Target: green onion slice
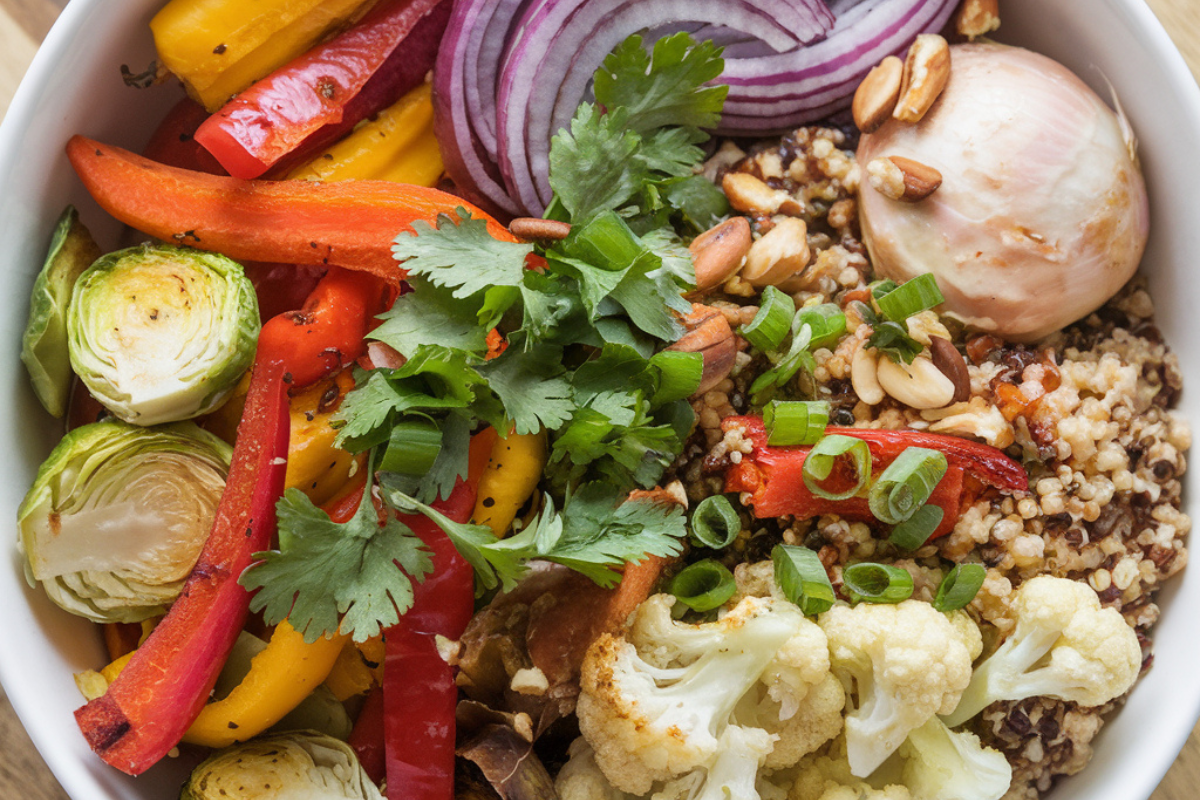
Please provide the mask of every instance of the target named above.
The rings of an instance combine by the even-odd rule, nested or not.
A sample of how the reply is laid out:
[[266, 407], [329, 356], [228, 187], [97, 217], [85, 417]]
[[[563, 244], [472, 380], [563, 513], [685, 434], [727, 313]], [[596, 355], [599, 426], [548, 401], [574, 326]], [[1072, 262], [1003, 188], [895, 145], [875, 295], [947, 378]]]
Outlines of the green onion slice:
[[876, 297], [876, 302], [881, 312], [890, 320], [899, 322], [913, 315], [934, 307], [944, 302], [944, 298], [932, 273], [925, 273], [914, 278], [885, 294]]
[[[805, 484], [814, 495], [829, 500], [843, 500], [857, 495], [870, 483], [872, 462], [869, 446], [864, 440], [840, 434], [824, 436], [810, 451], [803, 462], [802, 474]], [[854, 472], [854, 483], [848, 490], [836, 492], [821, 486], [820, 482], [827, 480], [840, 460], [845, 464], [845, 455], [852, 461]]]
[[658, 389], [651, 401], [654, 406], [661, 405], [690, 397], [700, 385], [703, 374], [703, 355], [698, 352], [660, 351], [650, 358], [650, 363], [659, 369], [660, 381]]
[[383, 472], [398, 473], [411, 476], [421, 476], [427, 473], [434, 463], [442, 447], [443, 435], [437, 424], [429, 419], [412, 418], [402, 420], [392, 429], [387, 447], [378, 468]]
[[692, 538], [700, 544], [713, 549], [719, 549], [729, 546], [739, 535], [741, 528], [741, 522], [730, 501], [724, 495], [715, 495], [706, 498], [698, 504], [692, 516]]
[[787, 599], [799, 607], [806, 616], [817, 615], [831, 608], [835, 601], [835, 594], [827, 573], [816, 552], [806, 547], [781, 544], [772, 549], [775, 582]]
[[768, 286], [762, 293], [759, 310], [751, 322], [740, 329], [740, 334], [756, 348], [761, 351], [775, 350], [789, 332], [795, 309], [795, 305], [791, 297], [776, 287]]
[[783, 401], [773, 400], [765, 406], [763, 412], [764, 424], [768, 434], [768, 444], [774, 446], [812, 445], [818, 442], [823, 436], [829, 420], [830, 406], [829, 401]]
[[923, 546], [942, 521], [945, 513], [941, 507], [927, 504], [922, 506], [907, 520], [894, 527], [889, 537], [890, 542], [900, 548], [911, 551]]
[[899, 286], [896, 282], [890, 279], [883, 279], [869, 283], [868, 288], [870, 290], [872, 299], [877, 300], [881, 297], [895, 290]]
[[963, 608], [974, 599], [986, 577], [986, 568], [979, 564], [969, 563], [955, 566], [944, 578], [938, 588], [932, 604], [937, 611], [948, 612]]
[[801, 309], [798, 315], [799, 323], [808, 325], [811, 330], [811, 340], [808, 347], [812, 349], [832, 346], [846, 332], [846, 316], [836, 304], [827, 303]]
[[939, 451], [925, 448], [908, 447], [886, 468], [869, 490], [868, 499], [869, 509], [876, 518], [888, 524], [898, 525], [912, 517], [927, 501], [947, 470], [948, 463], [945, 455]]
[[843, 583], [852, 602], [864, 602], [880, 604], [895, 604], [907, 599], [913, 594], [914, 588], [913, 578], [909, 572], [896, 566], [874, 563], [860, 563], [846, 567], [843, 573]]
[[718, 608], [729, 600], [737, 590], [734, 577], [724, 565], [712, 559], [706, 559], [689, 566], [677, 574], [671, 581], [668, 587], [669, 592], [675, 596], [680, 603], [697, 612], [705, 612]]

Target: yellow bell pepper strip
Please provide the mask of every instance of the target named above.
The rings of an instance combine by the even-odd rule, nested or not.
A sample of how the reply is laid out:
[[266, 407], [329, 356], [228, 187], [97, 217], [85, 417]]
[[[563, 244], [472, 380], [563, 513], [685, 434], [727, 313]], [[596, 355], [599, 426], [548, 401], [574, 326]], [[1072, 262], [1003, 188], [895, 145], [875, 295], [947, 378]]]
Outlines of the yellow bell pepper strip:
[[364, 662], [360, 650], [351, 642], [347, 642], [340, 652], [324, 684], [340, 702], [367, 692], [377, 684], [373, 672]]
[[345, 636], [321, 638], [311, 644], [285, 620], [276, 627], [266, 648], [252, 659], [250, 673], [224, 699], [205, 705], [185, 734], [183, 741], [215, 748], [225, 747], [255, 736], [277, 722], [293, 709], [327, 678], [345, 643]]
[[473, 522], [490, 527], [497, 537], [503, 537], [511, 526], [518, 512], [536, 489], [547, 461], [546, 436], [544, 432], [520, 435], [512, 433], [495, 441], [487, 467], [480, 478], [477, 500], [472, 516]]
[[433, 113], [431, 84], [423, 84], [368, 121], [360, 125], [346, 137], [312, 160], [290, 172], [287, 179], [329, 182], [348, 180], [382, 180], [431, 187], [435, 186], [443, 171], [443, 162], [433, 128]]
[[250, 595], [237, 581], [252, 559], [252, 554], [267, 549], [275, 529], [275, 503], [282, 493], [288, 436], [283, 362], [265, 357], [260, 350], [253, 372], [246, 407], [224, 493], [216, 510], [213, 529], [177, 601], [103, 696], [75, 711], [76, 721], [90, 746], [109, 764], [131, 775], [140, 775], [174, 748], [203, 706], [248, 614]]
[[155, 15], [150, 24], [160, 61], [184, 83], [190, 95], [203, 104], [211, 114], [235, 94], [301, 55], [331, 33], [352, 23], [373, 4], [372, 0], [172, 0]]
[[305, 493], [314, 504], [322, 505], [334, 497], [350, 478], [352, 471], [366, 468], [363, 460], [334, 445], [337, 432], [332, 425], [333, 416], [345, 396], [354, 386], [353, 376], [349, 370], [345, 370], [330, 378], [311, 385], [290, 398], [291, 430], [285, 488], [296, 488]]

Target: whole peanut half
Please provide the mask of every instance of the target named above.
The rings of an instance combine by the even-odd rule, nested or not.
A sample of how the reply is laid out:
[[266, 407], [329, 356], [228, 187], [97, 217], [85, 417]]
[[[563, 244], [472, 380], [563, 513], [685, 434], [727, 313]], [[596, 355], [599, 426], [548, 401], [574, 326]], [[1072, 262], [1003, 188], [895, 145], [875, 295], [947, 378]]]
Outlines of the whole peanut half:
[[738, 348], [732, 329], [723, 313], [717, 308], [700, 304], [693, 304], [692, 311], [680, 320], [686, 329], [684, 335], [667, 349], [672, 351], [701, 353], [703, 357], [703, 372], [701, 381], [693, 396], [702, 394], [710, 390], [727, 377], [734, 365]]
[[915, 123], [920, 121], [938, 98], [948, 81], [951, 65], [950, 49], [946, 40], [938, 34], [919, 34], [910, 48], [905, 62], [900, 96], [893, 112], [895, 118], [904, 122]]
[[890, 156], [872, 160], [867, 166], [868, 181], [872, 187], [890, 199], [906, 202], [917, 202], [930, 196], [942, 183], [942, 175], [937, 169], [908, 158], [897, 156]]
[[888, 56], [870, 71], [857, 88], [852, 103], [852, 113], [855, 124], [864, 133], [872, 133], [891, 117], [900, 95], [904, 68], [904, 62], [895, 56]]
[[697, 290], [704, 291], [720, 285], [738, 270], [751, 246], [752, 240], [750, 225], [745, 217], [737, 216], [723, 222], [706, 231], [694, 239], [689, 248], [695, 268]]

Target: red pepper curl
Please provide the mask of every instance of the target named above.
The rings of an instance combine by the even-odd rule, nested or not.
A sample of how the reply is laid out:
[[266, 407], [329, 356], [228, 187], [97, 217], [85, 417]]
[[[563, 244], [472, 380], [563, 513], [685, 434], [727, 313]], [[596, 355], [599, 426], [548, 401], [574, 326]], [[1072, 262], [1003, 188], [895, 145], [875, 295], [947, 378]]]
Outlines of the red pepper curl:
[[[943, 520], [929, 538], [936, 538], [950, 533], [959, 518], [963, 507], [987, 485], [1009, 493], [1028, 491], [1028, 476], [1020, 465], [996, 448], [958, 437], [915, 431], [828, 427], [826, 435], [840, 434], [866, 441], [871, 453], [873, 474], [878, 475], [908, 447], [919, 447], [940, 451], [947, 457], [947, 471], [927, 502], [944, 510]], [[805, 518], [834, 513], [854, 521], [875, 522], [865, 497], [832, 500], [819, 497], [809, 490], [802, 477], [803, 464], [811, 447], [769, 447], [763, 421], [758, 416], [727, 417], [721, 424], [725, 432], [739, 427], [753, 444], [753, 450], [726, 470], [726, 491], [750, 493], [749, 503], [758, 519], [788, 515]]]

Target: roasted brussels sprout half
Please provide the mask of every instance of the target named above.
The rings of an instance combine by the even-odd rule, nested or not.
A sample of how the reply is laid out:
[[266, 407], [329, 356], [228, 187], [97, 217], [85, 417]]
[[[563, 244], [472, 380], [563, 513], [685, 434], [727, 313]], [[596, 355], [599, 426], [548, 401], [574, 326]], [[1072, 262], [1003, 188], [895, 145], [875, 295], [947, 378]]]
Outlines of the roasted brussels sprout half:
[[147, 429], [113, 420], [86, 425], [67, 434], [40, 468], [33, 485], [18, 510], [18, 524], [27, 577], [32, 586], [40, 582], [53, 602], [70, 612], [100, 622], [136, 622], [162, 613], [176, 599], [209, 533], [231, 459], [231, 446], [189, 422]]
[[79, 277], [102, 253], [86, 228], [82, 224], [74, 207], [68, 207], [57, 224], [44, 265], [35, 281], [30, 300], [29, 317], [23, 337], [21, 357], [29, 373], [33, 389], [46, 410], [56, 417], [62, 417], [66, 411], [72, 377], [67, 344], [67, 311], [73, 288]]
[[350, 746], [334, 738], [313, 732], [296, 732], [263, 737], [219, 751], [196, 767], [182, 789], [180, 800], [328, 800], [340, 799], [361, 800], [382, 800], [382, 795], [362, 768]]
[[77, 281], [68, 311], [70, 364], [92, 394], [119, 418], [142, 426], [188, 419], [215, 409], [224, 399], [253, 360], [260, 323], [254, 288], [238, 263], [218, 254], [164, 245], [145, 245], [108, 254], [94, 263]]

